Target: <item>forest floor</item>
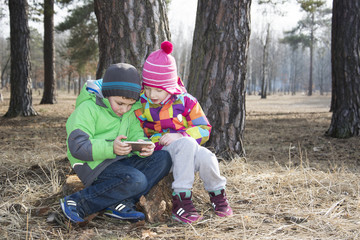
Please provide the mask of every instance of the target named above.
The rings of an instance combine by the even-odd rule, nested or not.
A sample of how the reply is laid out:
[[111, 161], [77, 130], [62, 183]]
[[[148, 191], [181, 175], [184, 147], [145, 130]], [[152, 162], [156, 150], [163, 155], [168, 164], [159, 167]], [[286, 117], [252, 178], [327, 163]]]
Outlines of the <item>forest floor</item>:
[[[85, 226], [70, 225], [63, 216], [59, 204], [59, 199], [63, 197], [62, 188], [66, 176], [72, 173], [69, 163], [66, 158], [66, 141], [65, 122], [74, 108], [75, 99], [73, 95], [59, 94], [57, 105], [39, 105], [41, 96], [34, 96], [33, 105], [39, 116], [33, 117], [8, 119], [0, 118], [0, 239], [360, 239], [360, 137], [346, 139], [333, 139], [324, 135], [330, 124], [331, 116], [329, 112], [330, 96], [274, 95], [262, 100], [259, 96], [247, 96], [247, 110], [244, 145], [248, 157], [220, 161], [221, 172], [227, 179], [227, 192], [229, 201], [234, 211], [234, 216], [230, 218], [220, 218], [215, 216], [211, 208], [208, 196], [198, 178], [194, 187], [194, 204], [204, 217], [202, 221], [192, 224], [175, 223], [170, 220], [153, 224], [146, 222], [133, 223], [115, 220], [99, 215]], [[0, 116], [4, 115], [8, 109], [9, 94], [5, 92], [4, 101], [0, 103]], [[47, 221], [52, 214], [58, 212], [56, 221]]]

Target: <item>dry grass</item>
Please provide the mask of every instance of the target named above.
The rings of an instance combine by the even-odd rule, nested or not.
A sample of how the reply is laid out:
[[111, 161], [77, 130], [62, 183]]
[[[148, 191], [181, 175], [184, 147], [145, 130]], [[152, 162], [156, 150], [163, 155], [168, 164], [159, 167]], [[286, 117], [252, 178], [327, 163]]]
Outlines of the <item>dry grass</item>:
[[[247, 117], [244, 143], [248, 157], [220, 163], [222, 172], [228, 181], [227, 191], [230, 203], [235, 213], [232, 218], [217, 218], [211, 209], [208, 197], [199, 179], [194, 187], [194, 203], [204, 216], [204, 220], [196, 224], [188, 225], [171, 222], [152, 224], [147, 223], [133, 224], [99, 216], [84, 227], [69, 225], [61, 213], [57, 223], [46, 223], [48, 217], [52, 212], [61, 212], [58, 200], [62, 195], [61, 189], [66, 175], [71, 172], [66, 156], [66, 135], [64, 127], [67, 118], [73, 109], [75, 100], [73, 96], [63, 94], [58, 97], [59, 104], [52, 106], [38, 106], [39, 97], [34, 98], [34, 107], [41, 115], [37, 117], [9, 119], [0, 119], [0, 197], [0, 239], [189, 239], [358, 239], [360, 234], [359, 185], [358, 161], [360, 161], [359, 138], [345, 140], [331, 139], [323, 136], [330, 123], [331, 114], [328, 112], [329, 96], [314, 96], [310, 98], [303, 96], [270, 96], [265, 100], [260, 100], [258, 96], [247, 96]], [[0, 115], [4, 114], [8, 107], [8, 95], [5, 94], [5, 102], [0, 103]]]

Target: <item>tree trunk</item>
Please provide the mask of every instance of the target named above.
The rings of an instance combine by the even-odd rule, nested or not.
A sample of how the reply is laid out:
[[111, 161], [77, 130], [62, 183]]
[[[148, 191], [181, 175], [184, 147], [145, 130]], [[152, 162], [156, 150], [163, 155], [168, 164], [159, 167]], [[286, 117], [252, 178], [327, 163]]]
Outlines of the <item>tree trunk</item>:
[[82, 75], [79, 71], [78, 75], [79, 73], [78, 84], [78, 90], [77, 92], [79, 95], [82, 88]]
[[333, 96], [332, 101], [333, 113], [330, 127], [327, 134], [333, 137], [340, 138], [346, 138], [360, 135], [360, 73], [359, 69], [360, 63], [360, 14], [360, 3], [357, 1], [353, 1], [333, 0], [333, 6], [332, 29], [332, 68]]
[[267, 28], [266, 39], [263, 48], [263, 52], [262, 71], [262, 80], [261, 97], [262, 99], [266, 99], [267, 95], [267, 91], [268, 75], [268, 48], [270, 40], [270, 24], [268, 24]]
[[40, 104], [52, 104], [56, 103], [56, 100], [54, 92], [55, 90], [55, 79], [54, 74], [55, 76], [54, 65], [54, 0], [44, 0], [44, 59], [44, 87], [43, 96]]
[[5, 115], [5, 117], [30, 116], [38, 115], [37, 114], [32, 105], [32, 96], [30, 72], [30, 60], [29, 41], [30, 35], [28, 23], [28, 4], [26, 0], [11, 0], [9, 3], [10, 20], [11, 58], [11, 73], [10, 75], [11, 91], [10, 103], [8, 111]]
[[312, 96], [313, 78], [313, 55], [314, 41], [314, 27], [315, 23], [314, 17], [314, 13], [312, 13], [312, 23], [313, 23], [311, 27], [310, 40], [310, 55], [309, 78], [308, 95], [308, 96]]
[[68, 71], [68, 85], [67, 90], [68, 88], [68, 93], [70, 93], [71, 87], [72, 72], [73, 71]]
[[6, 70], [7, 70], [8, 64], [10, 61], [10, 56], [9, 56], [6, 61], [6, 62], [1, 71], [1, 88], [4, 88], [6, 84], [5, 85], [5, 81], [6, 79], [4, 78]]
[[162, 41], [166, 40], [170, 40], [170, 34], [165, 2], [164, 0], [152, 0], [134, 1], [126, 0], [122, 1], [114, 0], [103, 1], [99, 0], [95, 0], [94, 3], [95, 12], [98, 23], [99, 51], [99, 62], [96, 77], [98, 79], [102, 77], [105, 70], [111, 64], [121, 62], [125, 62], [134, 65], [140, 71], [147, 56], [153, 51], [159, 48]]
[[218, 155], [228, 158], [236, 155], [245, 156], [245, 151], [243, 145], [243, 134], [245, 122], [245, 87], [247, 55], [249, 43], [250, 29], [250, 10], [251, 0], [230, 1], [226, 0], [213, 1], [199, 0], [197, 10], [196, 24], [194, 34], [188, 88], [189, 92], [195, 96], [201, 104], [209, 120], [213, 127], [209, 143], [215, 150]]
[[296, 79], [295, 81], [296, 75], [296, 61], [295, 57], [296, 55], [295, 53], [296, 49], [292, 48], [291, 55], [290, 75], [289, 79], [290, 85], [291, 96], [296, 94]]

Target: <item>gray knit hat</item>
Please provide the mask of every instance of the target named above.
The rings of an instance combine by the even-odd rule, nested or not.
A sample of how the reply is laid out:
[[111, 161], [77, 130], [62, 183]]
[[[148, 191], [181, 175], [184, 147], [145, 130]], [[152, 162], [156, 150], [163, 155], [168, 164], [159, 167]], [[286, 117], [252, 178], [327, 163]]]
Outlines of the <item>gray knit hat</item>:
[[138, 100], [140, 95], [141, 87], [141, 81], [140, 76], [138, 72], [135, 67], [129, 64], [125, 63], [116, 63], [118, 64], [113, 64], [108, 67], [104, 75], [103, 80], [102, 89], [102, 93], [104, 97], [115, 96], [121, 96]]

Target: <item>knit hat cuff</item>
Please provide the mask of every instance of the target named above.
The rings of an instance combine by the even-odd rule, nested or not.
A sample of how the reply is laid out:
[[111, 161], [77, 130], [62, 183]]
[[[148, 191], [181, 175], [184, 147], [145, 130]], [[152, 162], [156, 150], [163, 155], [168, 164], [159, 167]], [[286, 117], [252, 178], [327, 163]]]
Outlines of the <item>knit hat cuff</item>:
[[176, 84], [172, 86], [161, 86], [156, 83], [154, 84], [152, 84], [147, 81], [145, 82], [144, 80], [143, 85], [146, 86], [147, 86], [161, 89], [169, 93], [170, 94], [175, 95], [183, 93], [185, 91], [182, 91], [182, 90], [178, 84]]
[[138, 100], [140, 96], [140, 92], [128, 91], [129, 90], [116, 89], [112, 89], [104, 90], [103, 88], [102, 93], [104, 97], [115, 96], [120, 96], [128, 98], [132, 98], [133, 99]]

